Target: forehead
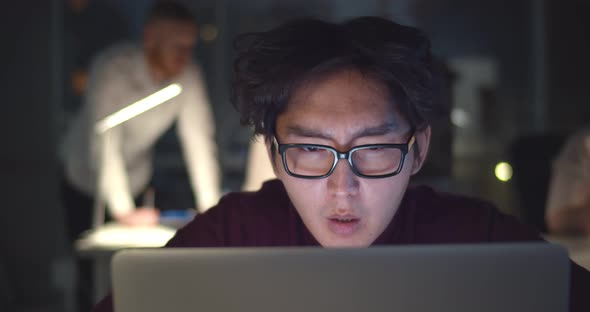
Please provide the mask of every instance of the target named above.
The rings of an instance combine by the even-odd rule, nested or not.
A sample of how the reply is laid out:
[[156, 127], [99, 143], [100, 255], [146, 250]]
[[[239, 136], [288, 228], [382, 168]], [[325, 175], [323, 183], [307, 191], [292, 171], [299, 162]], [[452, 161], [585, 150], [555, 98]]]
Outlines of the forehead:
[[277, 132], [285, 131], [291, 127], [305, 128], [331, 136], [351, 134], [361, 132], [367, 128], [378, 127], [385, 124], [396, 126], [402, 132], [406, 123], [395, 107], [391, 96], [384, 84], [366, 76], [357, 71], [342, 71], [330, 75], [318, 81], [310, 82], [301, 87], [295, 92], [284, 113], [277, 118]]
[[196, 40], [197, 30], [197, 26], [193, 23], [186, 21], [180, 21], [168, 19], [162, 19], [154, 22], [154, 26], [161, 31], [165, 38], [170, 38], [186, 40]]

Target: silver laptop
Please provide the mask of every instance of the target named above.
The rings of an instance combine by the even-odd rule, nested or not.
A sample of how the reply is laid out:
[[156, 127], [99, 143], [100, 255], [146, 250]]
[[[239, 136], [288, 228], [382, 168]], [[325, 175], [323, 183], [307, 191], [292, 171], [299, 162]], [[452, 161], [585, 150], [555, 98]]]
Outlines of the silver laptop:
[[439, 312], [443, 311], [464, 312], [520, 312], [524, 311], [547, 312], [565, 312], [568, 306], [569, 266], [567, 251], [555, 245], [540, 243], [520, 243], [515, 244], [457, 245], [433, 245], [355, 249], [289, 248], [230, 248], [125, 250], [116, 254], [113, 260], [112, 273], [115, 312], [210, 311], [305, 312], [328, 311], [347, 312], [370, 311]]

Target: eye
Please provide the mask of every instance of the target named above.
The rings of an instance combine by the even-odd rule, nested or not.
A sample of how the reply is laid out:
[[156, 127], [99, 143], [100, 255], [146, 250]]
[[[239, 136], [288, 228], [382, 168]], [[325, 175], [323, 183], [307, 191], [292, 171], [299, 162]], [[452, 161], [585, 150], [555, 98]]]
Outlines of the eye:
[[387, 149], [386, 148], [378, 146], [373, 146], [375, 147], [370, 147], [362, 149], [361, 151], [365, 153], [378, 153], [383, 152]]
[[303, 151], [308, 152], [317, 152], [322, 150], [320, 148], [311, 146], [306, 146], [308, 147], [302, 147]]

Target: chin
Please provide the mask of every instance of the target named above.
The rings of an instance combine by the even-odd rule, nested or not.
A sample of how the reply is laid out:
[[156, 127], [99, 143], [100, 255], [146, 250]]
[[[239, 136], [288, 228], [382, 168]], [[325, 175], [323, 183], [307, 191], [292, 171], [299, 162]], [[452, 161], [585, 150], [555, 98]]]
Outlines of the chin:
[[339, 238], [337, 239], [328, 239], [320, 241], [320, 244], [325, 248], [366, 248], [370, 246], [372, 242], [368, 242], [360, 240], [348, 239]]
[[174, 65], [170, 65], [165, 67], [165, 71], [168, 77], [175, 77], [179, 76], [182, 72], [184, 68]]

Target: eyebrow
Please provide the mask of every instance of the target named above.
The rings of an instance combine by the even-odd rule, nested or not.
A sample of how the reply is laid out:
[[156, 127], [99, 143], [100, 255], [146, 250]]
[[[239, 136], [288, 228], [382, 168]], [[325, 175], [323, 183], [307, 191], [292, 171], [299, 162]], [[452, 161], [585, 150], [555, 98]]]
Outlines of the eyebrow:
[[[396, 132], [400, 130], [399, 124], [392, 122], [388, 122], [381, 125], [362, 129], [353, 133], [352, 138], [353, 140], [362, 137], [381, 136], [389, 133]], [[318, 138], [329, 140], [333, 140], [333, 137], [326, 133], [315, 129], [307, 128], [298, 125], [294, 125], [287, 128], [287, 134], [299, 136], [303, 137]]]

